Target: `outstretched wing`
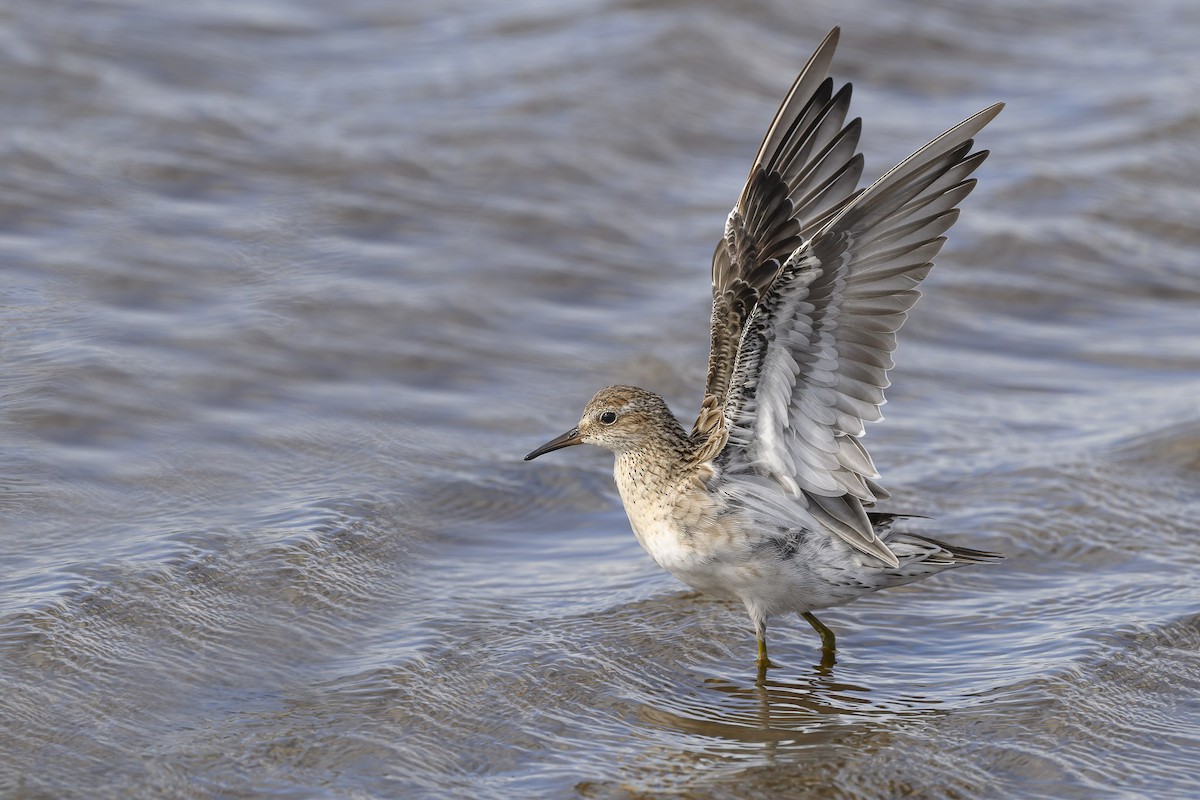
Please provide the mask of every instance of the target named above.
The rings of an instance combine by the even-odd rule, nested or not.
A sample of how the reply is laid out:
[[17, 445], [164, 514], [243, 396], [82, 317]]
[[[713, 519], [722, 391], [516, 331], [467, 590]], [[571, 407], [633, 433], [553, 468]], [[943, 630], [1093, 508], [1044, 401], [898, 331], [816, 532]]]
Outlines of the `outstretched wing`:
[[749, 473], [770, 478], [807, 503], [817, 521], [858, 548], [895, 567], [897, 558], [875, 534], [864, 507], [881, 497], [874, 465], [859, 440], [866, 422], [879, 420], [897, 331], [919, 294], [916, 287], [929, 271], [962, 202], [976, 183], [970, 176], [988, 152], [971, 153], [973, 138], [1003, 107], [999, 103], [967, 119], [915, 153], [843, 207], [811, 238], [794, 251], [751, 313], [740, 346], [724, 413], [729, 426], [729, 443], [719, 456], [727, 474]]
[[828, 72], [840, 30], [836, 28], [829, 33], [798, 76], [781, 105], [759, 149], [743, 190], [727, 221], [725, 232], [715, 250], [712, 268], [713, 303], [710, 360], [703, 405], [691, 435], [708, 444], [702, 448], [710, 458], [724, 446], [726, 433], [725, 410], [738, 349], [747, 321], [762, 296], [775, 281], [791, 252], [840, 210], [856, 188], [864, 165], [857, 148], [861, 127], [859, 118], [845, 124], [851, 93], [850, 83], [835, 92]]

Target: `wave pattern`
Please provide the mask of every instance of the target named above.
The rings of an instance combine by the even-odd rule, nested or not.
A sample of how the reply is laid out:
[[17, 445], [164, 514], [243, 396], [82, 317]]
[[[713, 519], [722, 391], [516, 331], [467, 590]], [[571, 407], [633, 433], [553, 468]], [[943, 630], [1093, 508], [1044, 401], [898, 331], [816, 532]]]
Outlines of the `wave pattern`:
[[[0, 13], [0, 139], [0, 364], [0, 796], [108, 798], [313, 797], [1191, 797], [1200, 760], [1197, 480], [1200, 463], [1199, 189], [1197, 9], [1174, 2], [935, 4], [892, 9], [870, 0], [830, 3], [646, 3], [639, 0], [421, 4], [239, 0], [184, 4], [13, 1]], [[596, 387], [626, 381], [659, 389], [686, 418], [704, 380], [710, 250], [774, 104], [813, 45], [834, 23], [844, 26], [835, 72], [854, 82], [870, 176], [953, 122], [998, 99], [1009, 105], [985, 136], [993, 155], [901, 338], [886, 424], [868, 433], [897, 510], [925, 515], [919, 531], [1008, 555], [1004, 563], [941, 575], [822, 615], [840, 637], [837, 663], [825, 666], [803, 620], [772, 621], [774, 671], [766, 688], [753, 686], [753, 636], [740, 609], [686, 593], [637, 549], [612, 486], [608, 455], [580, 448], [524, 465], [520, 456], [569, 427]]]

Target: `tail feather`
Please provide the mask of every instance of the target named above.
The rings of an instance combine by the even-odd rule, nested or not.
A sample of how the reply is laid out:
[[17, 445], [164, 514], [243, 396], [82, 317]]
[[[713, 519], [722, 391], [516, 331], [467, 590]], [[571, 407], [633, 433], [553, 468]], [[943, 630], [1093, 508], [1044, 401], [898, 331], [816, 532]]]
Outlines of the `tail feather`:
[[[1003, 554], [951, 545], [941, 541], [908, 532], [893, 537], [900, 540], [914, 540], [928, 547], [938, 548], [928, 553], [922, 561], [933, 564], [942, 563], [950, 565], [984, 563], [991, 563], [1004, 559]], [[894, 540], [888, 539], [889, 545]]]
[[[897, 519], [912, 518], [927, 518], [920, 515], [910, 514], [901, 514], [870, 511], [868, 516], [877, 534], [890, 546], [894, 544], [908, 544], [919, 551], [920, 560], [930, 564], [956, 565], [961, 564], [990, 563], [1003, 559], [1003, 554], [952, 545], [941, 541], [906, 531], [902, 533], [892, 533], [892, 526]], [[903, 557], [898, 551], [897, 556]]]

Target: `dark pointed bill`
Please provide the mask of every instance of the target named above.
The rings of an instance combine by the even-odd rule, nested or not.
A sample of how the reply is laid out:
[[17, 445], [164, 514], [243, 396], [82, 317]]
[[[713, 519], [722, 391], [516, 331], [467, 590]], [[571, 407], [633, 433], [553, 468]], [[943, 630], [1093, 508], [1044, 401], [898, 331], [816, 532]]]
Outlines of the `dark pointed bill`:
[[566, 447], [583, 443], [579, 429], [577, 427], [572, 429], [539, 447], [524, 457], [526, 462], [546, 453]]

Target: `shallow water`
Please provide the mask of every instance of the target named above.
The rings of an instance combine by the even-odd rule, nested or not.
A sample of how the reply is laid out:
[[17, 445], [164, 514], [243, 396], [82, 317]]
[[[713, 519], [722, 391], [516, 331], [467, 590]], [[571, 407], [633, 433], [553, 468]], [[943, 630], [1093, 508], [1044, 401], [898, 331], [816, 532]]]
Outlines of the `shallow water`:
[[[645, 3], [628, 0], [443, 4], [238, 0], [191, 3], [14, 0], [0, 12], [0, 250], [6, 273], [0, 303], [0, 795], [23, 798], [460, 797], [1195, 797], [1200, 766], [1200, 488], [1200, 148], [1197, 144], [1200, 8], [1172, 2], [840, 3]], [[871, 177], [967, 114], [999, 99], [1010, 105], [980, 139], [993, 153], [901, 339], [886, 421], [866, 439], [900, 510], [933, 516], [921, 530], [1009, 556], [1003, 564], [955, 571], [821, 615], [839, 634], [838, 664], [820, 670], [815, 637], [800, 619], [775, 622], [770, 687], [753, 689], [753, 639], [742, 610], [693, 596], [641, 553], [626, 525], [604, 452], [569, 451], [525, 465], [520, 456], [570, 425], [594, 389], [619, 380], [660, 390], [684, 418], [698, 405], [707, 348], [708, 257], [766, 124], [795, 72], [831, 25], [844, 27], [834, 75], [853, 80]]]

